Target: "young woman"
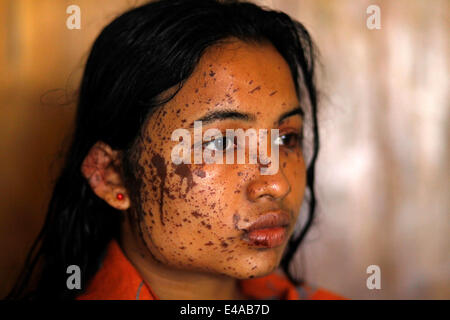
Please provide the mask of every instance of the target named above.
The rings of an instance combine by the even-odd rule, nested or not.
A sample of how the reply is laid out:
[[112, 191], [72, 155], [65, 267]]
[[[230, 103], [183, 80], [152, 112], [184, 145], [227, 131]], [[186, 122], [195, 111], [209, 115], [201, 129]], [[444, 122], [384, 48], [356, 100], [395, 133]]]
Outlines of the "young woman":
[[[129, 11], [116, 19], [103, 30], [93, 45], [81, 83], [74, 136], [64, 167], [54, 189], [44, 226], [30, 253], [23, 273], [9, 298], [101, 299], [314, 299], [339, 297], [324, 290], [314, 290], [291, 275], [290, 263], [313, 218], [315, 205], [314, 186], [314, 167], [319, 146], [316, 90], [314, 82], [315, 49], [308, 33], [302, 25], [283, 13], [263, 9], [251, 3], [213, 0], [164, 0], [154, 1]], [[279, 130], [269, 150], [279, 150], [278, 156], [265, 162], [259, 157], [256, 162], [231, 163], [225, 162], [225, 150], [244, 151], [247, 158], [251, 145], [226, 136], [226, 129]], [[207, 139], [200, 135], [200, 151], [223, 156], [224, 161], [176, 163], [173, 159], [174, 149], [181, 141], [172, 137], [176, 130], [183, 129], [195, 136], [196, 121], [202, 121], [202, 130], [215, 129], [224, 136]], [[68, 267], [76, 265], [81, 272], [81, 289], [68, 289]], [[261, 168], [276, 166], [272, 174], [263, 174]], [[305, 215], [306, 224], [298, 224], [299, 215]], [[186, 159], [194, 159], [195, 147]]]

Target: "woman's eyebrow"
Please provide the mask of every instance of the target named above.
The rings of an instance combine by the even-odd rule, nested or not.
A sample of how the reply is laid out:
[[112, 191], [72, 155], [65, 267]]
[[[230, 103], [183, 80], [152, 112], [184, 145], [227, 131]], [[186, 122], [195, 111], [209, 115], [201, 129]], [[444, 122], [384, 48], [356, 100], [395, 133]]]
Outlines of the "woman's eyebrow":
[[[251, 122], [256, 120], [256, 116], [254, 114], [248, 113], [244, 113], [236, 110], [230, 109], [221, 109], [223, 110], [218, 110], [212, 111], [206, 114], [200, 118], [195, 121], [202, 121], [202, 124], [206, 124], [211, 123], [215, 121], [220, 121], [228, 119], [242, 120], [244, 121]], [[194, 127], [192, 123], [190, 127]]]
[[[246, 122], [252, 122], [256, 120], [256, 115], [251, 113], [244, 113], [236, 110], [230, 109], [223, 109], [221, 110], [216, 110], [209, 112], [200, 118], [194, 121], [202, 121], [203, 126], [204, 125], [217, 121], [221, 121], [229, 119], [248, 121]], [[298, 106], [293, 109], [284, 113], [280, 116], [278, 120], [278, 125], [284, 120], [289, 117], [295, 115], [300, 115], [301, 117], [305, 116], [303, 110]], [[194, 127], [193, 122], [189, 127]]]
[[300, 115], [303, 119], [304, 115], [304, 111], [299, 107], [301, 106], [298, 106], [293, 109], [284, 113], [280, 116], [278, 120], [278, 124], [279, 124], [284, 120], [289, 117], [293, 116], [294, 115]]

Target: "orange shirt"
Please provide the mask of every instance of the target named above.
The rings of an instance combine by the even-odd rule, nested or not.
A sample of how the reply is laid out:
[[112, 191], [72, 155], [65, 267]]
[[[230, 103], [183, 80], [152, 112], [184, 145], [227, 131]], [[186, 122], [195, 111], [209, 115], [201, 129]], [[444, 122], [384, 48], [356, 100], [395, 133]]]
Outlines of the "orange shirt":
[[[91, 281], [86, 291], [76, 299], [83, 300], [157, 300], [158, 298], [147, 283], [146, 284], [138, 272], [124, 254], [117, 242], [113, 240], [109, 245], [101, 267]], [[296, 287], [291, 283], [282, 275], [275, 272], [267, 276], [253, 279], [240, 281], [241, 290], [247, 296], [253, 299], [269, 299], [292, 300], [306, 299], [315, 300], [339, 300], [343, 298], [331, 292], [321, 289], [315, 289], [309, 286]]]

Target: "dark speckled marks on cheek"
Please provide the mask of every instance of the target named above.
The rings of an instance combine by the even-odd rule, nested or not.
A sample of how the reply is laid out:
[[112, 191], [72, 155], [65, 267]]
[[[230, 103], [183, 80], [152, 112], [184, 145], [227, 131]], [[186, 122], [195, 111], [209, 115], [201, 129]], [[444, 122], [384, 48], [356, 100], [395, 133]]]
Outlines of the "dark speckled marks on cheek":
[[240, 220], [240, 216], [237, 212], [233, 214], [233, 223], [236, 230], [239, 230], [238, 224]]
[[197, 176], [201, 178], [205, 178], [206, 176], [206, 175], [205, 171], [204, 171], [200, 169], [196, 169], [194, 172]]
[[182, 163], [178, 165], [171, 164], [175, 167], [175, 174], [181, 177], [181, 185], [186, 178], [187, 182], [186, 194], [182, 196], [185, 199], [186, 195], [196, 184], [193, 180], [193, 176], [191, 170], [186, 164]]
[[162, 225], [164, 225], [163, 210], [163, 203], [164, 187], [167, 174], [167, 170], [164, 158], [158, 154], [157, 154], [153, 156], [151, 161], [157, 170], [157, 174], [160, 180], [160, 218]]
[[196, 218], [204, 217], [204, 215], [200, 213], [196, 210], [191, 212], [192, 216], [194, 216]]

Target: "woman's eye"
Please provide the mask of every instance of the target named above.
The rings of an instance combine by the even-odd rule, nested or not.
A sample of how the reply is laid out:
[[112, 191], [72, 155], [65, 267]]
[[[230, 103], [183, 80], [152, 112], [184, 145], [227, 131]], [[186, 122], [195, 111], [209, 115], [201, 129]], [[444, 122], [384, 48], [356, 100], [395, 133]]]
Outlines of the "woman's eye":
[[213, 140], [213, 141], [206, 143], [205, 148], [216, 151], [223, 151], [228, 150], [232, 145], [233, 147], [233, 142], [231, 138], [224, 137], [222, 138]]
[[301, 135], [297, 133], [288, 133], [290, 134], [285, 134], [280, 136], [275, 140], [275, 144], [276, 144], [288, 147], [289, 148], [294, 148], [301, 145]]

